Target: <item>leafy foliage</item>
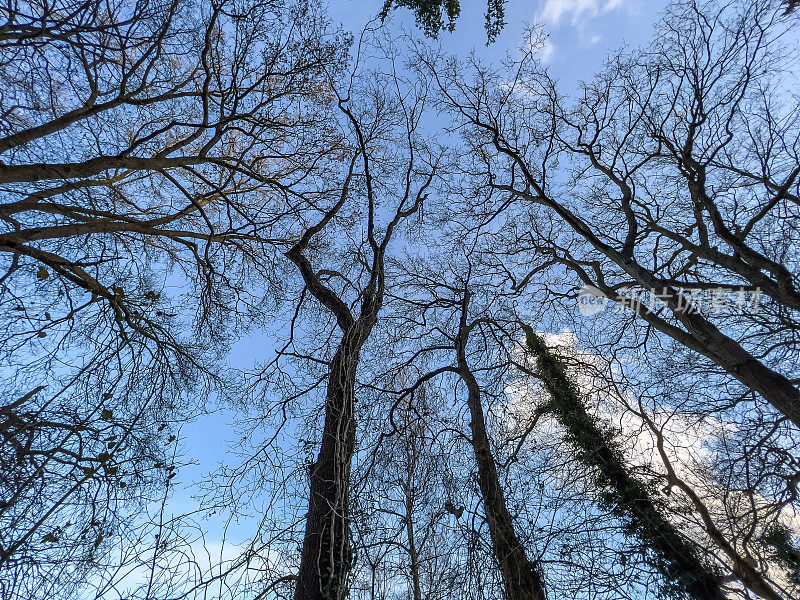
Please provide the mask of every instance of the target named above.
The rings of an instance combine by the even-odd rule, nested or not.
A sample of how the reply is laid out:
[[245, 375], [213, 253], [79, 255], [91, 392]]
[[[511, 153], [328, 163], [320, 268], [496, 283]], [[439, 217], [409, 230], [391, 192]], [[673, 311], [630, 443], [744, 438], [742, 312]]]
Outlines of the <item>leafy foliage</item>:
[[778, 561], [788, 569], [790, 578], [795, 582], [800, 583], [800, 552], [793, 543], [790, 532], [785, 526], [776, 525], [764, 536], [763, 541], [774, 549], [775, 555]]
[[[417, 23], [429, 37], [436, 38], [443, 29], [452, 32], [455, 28], [455, 22], [461, 14], [460, 0], [386, 0], [380, 16], [385, 20], [391, 10], [397, 8], [408, 8], [414, 12]], [[494, 41], [505, 25], [504, 16], [504, 8], [505, 0], [487, 0], [487, 7], [485, 27], [487, 32], [488, 42]]]

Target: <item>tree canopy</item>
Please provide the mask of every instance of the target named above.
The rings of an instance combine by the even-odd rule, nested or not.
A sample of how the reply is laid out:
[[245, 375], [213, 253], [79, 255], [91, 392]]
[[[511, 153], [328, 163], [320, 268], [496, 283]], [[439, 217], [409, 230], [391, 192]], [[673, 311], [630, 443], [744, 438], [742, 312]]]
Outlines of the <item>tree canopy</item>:
[[[800, 116], [796, 3], [773, 0], [674, 0], [660, 16], [651, 43], [610, 53], [594, 77], [569, 94], [527, 39], [501, 63], [455, 55], [431, 38], [456, 26], [459, 2], [386, 2], [380, 17], [356, 36], [333, 27], [323, 5], [313, 0], [11, 0], [0, 12], [0, 568], [2, 599], [433, 600], [651, 600], [789, 600], [800, 596]], [[398, 33], [386, 19], [395, 8], [411, 8], [425, 36]], [[220, 441], [231, 441], [219, 463], [199, 474], [193, 462]], [[504, 2], [488, 2], [488, 39], [503, 29]]]

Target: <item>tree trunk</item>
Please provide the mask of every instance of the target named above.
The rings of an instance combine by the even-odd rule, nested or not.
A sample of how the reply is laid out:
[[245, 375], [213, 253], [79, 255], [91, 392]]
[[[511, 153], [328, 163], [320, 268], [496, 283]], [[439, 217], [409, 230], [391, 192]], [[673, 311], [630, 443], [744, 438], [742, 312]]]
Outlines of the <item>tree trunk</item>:
[[467, 401], [471, 416], [472, 442], [478, 467], [479, 485], [482, 496], [494, 554], [500, 568], [507, 600], [547, 600], [543, 580], [536, 563], [529, 560], [523, 546], [515, 532], [512, 517], [509, 513], [488, 438], [478, 382], [468, 366], [465, 351], [466, 339], [464, 319], [469, 298], [467, 293], [462, 319], [462, 326], [457, 347], [459, 374], [467, 387], [468, 393]]
[[626, 531], [633, 534], [655, 554], [652, 563], [671, 586], [687, 593], [696, 600], [725, 600], [719, 577], [698, 559], [697, 550], [691, 542], [680, 535], [676, 528], [665, 518], [644, 486], [629, 474], [623, 459], [611, 435], [601, 429], [588, 413], [575, 388], [567, 376], [563, 365], [531, 328], [524, 325], [528, 347], [537, 360], [539, 375], [551, 395], [550, 408], [566, 431], [566, 438], [578, 451], [578, 458], [589, 467], [597, 470], [599, 486], [607, 491], [602, 496], [604, 504], [613, 510], [614, 514], [626, 522]]
[[348, 331], [344, 337], [333, 359], [327, 389], [325, 419], [321, 447], [317, 461], [310, 467], [310, 494], [304, 541], [295, 600], [342, 600], [348, 593], [347, 581], [353, 562], [349, 516], [349, 489], [351, 465], [355, 446], [354, 384], [361, 346]]

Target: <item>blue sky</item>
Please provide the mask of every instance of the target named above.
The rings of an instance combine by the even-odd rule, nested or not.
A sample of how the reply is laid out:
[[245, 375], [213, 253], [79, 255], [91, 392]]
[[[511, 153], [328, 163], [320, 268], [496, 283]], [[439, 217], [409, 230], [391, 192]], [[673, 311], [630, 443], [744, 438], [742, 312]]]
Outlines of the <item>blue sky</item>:
[[[652, 26], [667, 3], [662, 0], [508, 0], [506, 4], [506, 26], [495, 42], [487, 47], [484, 26], [486, 0], [461, 0], [461, 14], [454, 33], [441, 33], [440, 40], [450, 52], [462, 55], [474, 50], [478, 55], [487, 59], [501, 59], [509, 52], [513, 52], [523, 40], [525, 27], [541, 24], [550, 37], [540, 56], [567, 89], [572, 89], [577, 81], [590, 79], [600, 66], [606, 53], [625, 44], [635, 45], [649, 43], [651, 36]], [[333, 23], [341, 23], [346, 30], [359, 31], [370, 17], [378, 13], [383, 5], [383, 0], [337, 0], [329, 3], [329, 9]], [[414, 30], [413, 14], [405, 8], [392, 12], [389, 27]]]

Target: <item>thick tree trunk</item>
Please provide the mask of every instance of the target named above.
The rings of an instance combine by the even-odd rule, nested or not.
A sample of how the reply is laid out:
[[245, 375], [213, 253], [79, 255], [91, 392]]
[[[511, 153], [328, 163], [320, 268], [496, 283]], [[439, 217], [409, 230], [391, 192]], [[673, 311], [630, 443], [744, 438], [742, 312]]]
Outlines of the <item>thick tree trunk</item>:
[[351, 465], [355, 446], [354, 383], [359, 358], [360, 344], [346, 333], [331, 364], [331, 371], [327, 389], [325, 419], [321, 447], [317, 461], [310, 467], [310, 494], [304, 541], [295, 600], [342, 600], [348, 593], [347, 581], [353, 562], [349, 516], [349, 489]]
[[167, 169], [201, 165], [212, 162], [212, 159], [195, 155], [165, 158], [159, 157], [151, 157], [147, 158], [133, 157], [104, 156], [93, 158], [81, 163], [47, 164], [43, 163], [37, 164], [11, 165], [0, 164], [0, 183], [4, 184], [66, 179], [81, 179], [95, 176], [110, 170], [154, 171]]
[[578, 458], [589, 467], [597, 470], [599, 486], [604, 489], [603, 501], [617, 516], [627, 522], [626, 530], [634, 535], [655, 554], [654, 565], [671, 585], [681, 589], [697, 600], [724, 600], [725, 596], [721, 589], [719, 577], [698, 559], [697, 550], [691, 542], [679, 534], [677, 530], [661, 513], [656, 503], [643, 485], [629, 474], [623, 459], [610, 434], [602, 430], [588, 413], [576, 390], [568, 377], [561, 361], [551, 353], [544, 342], [529, 327], [524, 326], [528, 348], [537, 359], [538, 373], [551, 395], [549, 407], [566, 431], [566, 438], [578, 451]]
[[800, 429], [800, 391], [783, 375], [769, 368], [747, 351], [737, 342], [723, 333], [715, 326], [699, 314], [686, 314], [678, 313], [677, 317], [697, 341], [693, 349], [714, 361], [743, 384], [760, 395]]
[[687, 300], [676, 290], [668, 286], [660, 285], [660, 281], [649, 271], [638, 265], [614, 255], [612, 259], [623, 267], [643, 287], [662, 291], [665, 302], [686, 331], [671, 325], [650, 311], [641, 311], [640, 316], [658, 330], [693, 350], [710, 359], [747, 387], [760, 395], [798, 427], [800, 427], [800, 391], [787, 377], [771, 369], [747, 351], [735, 340], [726, 335], [710, 321], [699, 313], [685, 310]]
[[514, 530], [512, 517], [507, 508], [503, 490], [500, 484], [495, 462], [490, 448], [479, 394], [470, 390], [468, 400], [472, 421], [473, 444], [479, 475], [479, 485], [482, 495], [494, 553], [500, 568], [505, 588], [505, 595], [508, 600], [546, 600], [546, 595], [543, 581], [536, 564], [529, 560], [521, 543]]

